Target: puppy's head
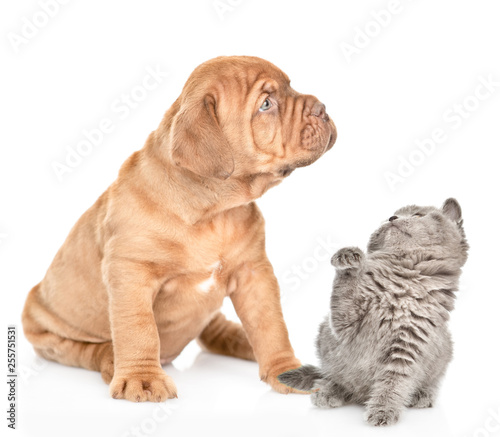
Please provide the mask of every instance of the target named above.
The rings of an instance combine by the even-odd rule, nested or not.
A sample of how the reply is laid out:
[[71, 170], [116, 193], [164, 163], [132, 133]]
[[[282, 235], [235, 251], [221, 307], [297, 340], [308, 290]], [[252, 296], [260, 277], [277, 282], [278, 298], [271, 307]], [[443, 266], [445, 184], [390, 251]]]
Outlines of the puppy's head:
[[220, 179], [252, 177], [265, 174], [278, 182], [291, 173], [295, 168], [311, 164], [332, 147], [336, 139], [336, 127], [325, 111], [325, 107], [316, 97], [299, 93], [291, 88], [289, 77], [272, 64], [256, 57], [219, 57], [204, 63], [194, 70], [184, 87], [181, 95], [175, 104], [176, 110], [169, 122], [169, 157], [174, 164], [200, 176]]

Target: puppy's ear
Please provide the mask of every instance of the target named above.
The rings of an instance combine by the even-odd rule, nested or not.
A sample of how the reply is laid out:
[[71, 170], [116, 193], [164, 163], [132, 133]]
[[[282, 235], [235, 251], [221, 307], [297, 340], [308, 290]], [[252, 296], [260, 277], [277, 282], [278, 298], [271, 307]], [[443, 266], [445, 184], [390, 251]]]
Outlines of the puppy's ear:
[[179, 111], [174, 118], [171, 131], [171, 158], [175, 164], [201, 176], [208, 177], [213, 177], [224, 180], [230, 177], [234, 170], [234, 160], [230, 146], [222, 131], [217, 118], [215, 100], [213, 96], [207, 94], [201, 101], [187, 102], [182, 103]]

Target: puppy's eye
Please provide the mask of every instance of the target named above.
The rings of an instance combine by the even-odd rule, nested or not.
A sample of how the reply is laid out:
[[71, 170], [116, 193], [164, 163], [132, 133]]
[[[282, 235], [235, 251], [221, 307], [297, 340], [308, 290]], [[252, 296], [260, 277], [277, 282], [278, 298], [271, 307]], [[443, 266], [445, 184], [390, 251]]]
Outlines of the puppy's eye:
[[271, 101], [268, 99], [266, 99], [263, 103], [259, 109], [260, 112], [266, 111], [270, 109], [272, 105]]
[[416, 213], [412, 215], [415, 217], [423, 217], [426, 215], [422, 213]]

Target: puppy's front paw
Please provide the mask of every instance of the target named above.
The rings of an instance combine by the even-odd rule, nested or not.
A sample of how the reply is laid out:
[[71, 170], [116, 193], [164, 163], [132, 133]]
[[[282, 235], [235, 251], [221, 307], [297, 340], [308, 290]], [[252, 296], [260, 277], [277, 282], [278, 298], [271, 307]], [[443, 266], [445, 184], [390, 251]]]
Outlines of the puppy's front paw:
[[338, 250], [333, 256], [331, 260], [332, 265], [338, 269], [359, 268], [364, 260], [365, 256], [362, 250], [356, 247], [349, 247]]
[[160, 368], [156, 369], [145, 369], [139, 373], [138, 372], [130, 373], [123, 373], [118, 371], [114, 376], [110, 384], [110, 393], [113, 398], [118, 399], [124, 399], [136, 402], [142, 402], [146, 401], [157, 402], [162, 402], [168, 399], [177, 397], [177, 391], [174, 381]]
[[370, 407], [366, 414], [366, 420], [370, 425], [377, 426], [386, 426], [395, 424], [399, 419], [400, 412], [394, 409], [383, 407]]
[[281, 360], [275, 364], [261, 371], [261, 380], [269, 384], [273, 389], [279, 393], [284, 394], [292, 393], [307, 394], [311, 393], [311, 391], [304, 391], [296, 389], [286, 385], [279, 380], [278, 376], [288, 371], [296, 369], [301, 367], [301, 363], [297, 359], [293, 358], [285, 361]]

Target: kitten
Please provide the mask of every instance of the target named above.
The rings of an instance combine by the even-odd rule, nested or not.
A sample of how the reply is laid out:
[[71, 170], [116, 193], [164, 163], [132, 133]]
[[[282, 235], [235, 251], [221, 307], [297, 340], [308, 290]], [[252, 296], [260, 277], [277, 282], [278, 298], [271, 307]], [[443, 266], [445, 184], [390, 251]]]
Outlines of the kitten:
[[452, 342], [447, 325], [449, 312], [453, 309], [461, 268], [466, 263], [468, 247], [462, 225], [461, 209], [456, 199], [447, 199], [442, 208], [409, 206], [400, 209], [371, 236], [367, 256], [358, 248], [349, 247], [339, 250], [332, 258], [336, 273], [331, 300], [330, 314], [320, 326], [316, 344], [322, 369], [309, 365], [284, 373], [278, 377], [282, 383], [300, 390], [320, 389], [311, 395], [313, 405], [332, 408], [348, 403], [358, 403], [367, 405], [366, 419], [371, 425], [382, 426], [396, 423], [404, 407], [430, 408], [435, 400], [439, 383], [452, 356]]

